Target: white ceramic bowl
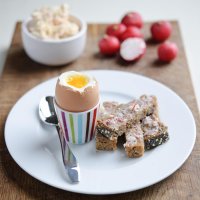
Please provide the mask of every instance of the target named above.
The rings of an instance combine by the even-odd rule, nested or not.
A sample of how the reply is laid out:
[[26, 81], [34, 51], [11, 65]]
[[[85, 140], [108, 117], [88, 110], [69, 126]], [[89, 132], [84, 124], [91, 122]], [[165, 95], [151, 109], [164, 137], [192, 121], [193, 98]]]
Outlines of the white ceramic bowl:
[[66, 38], [58, 40], [51, 39], [45, 40], [38, 38], [31, 33], [30, 33], [28, 29], [28, 25], [31, 21], [31, 19], [29, 19], [23, 22], [22, 27], [22, 40], [25, 51], [28, 55], [30, 58], [39, 63], [52, 66], [61, 65], [69, 63], [75, 60], [76, 59], [83, 53], [86, 41], [87, 28], [87, 24], [82, 19], [77, 17], [71, 14], [70, 19], [76, 23], [80, 26], [80, 30], [76, 35]]

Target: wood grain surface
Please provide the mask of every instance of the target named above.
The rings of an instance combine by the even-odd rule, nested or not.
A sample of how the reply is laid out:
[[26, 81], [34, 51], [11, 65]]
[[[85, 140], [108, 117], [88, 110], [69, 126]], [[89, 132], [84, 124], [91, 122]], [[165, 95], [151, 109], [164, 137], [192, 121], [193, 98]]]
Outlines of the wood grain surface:
[[[73, 200], [77, 199], [82, 200], [103, 200], [107, 199], [114, 200], [134, 200], [138, 199], [141, 200], [145, 199], [158, 200], [162, 199], [166, 200], [177, 199], [200, 199], [200, 125], [199, 114], [193, 89], [188, 66], [180, 33], [178, 22], [172, 22], [173, 28], [173, 33], [170, 40], [176, 42], [180, 50], [178, 58], [170, 64], [163, 64], [157, 61], [157, 45], [150, 40], [149, 23], [145, 24], [143, 31], [147, 41], [148, 47], [144, 58], [136, 63], [127, 64], [122, 62], [117, 57], [106, 58], [99, 54], [97, 44], [99, 39], [103, 36], [106, 24], [89, 24], [88, 29], [87, 46], [81, 57], [76, 61], [68, 65], [57, 67], [50, 67], [41, 65], [32, 61], [25, 53], [23, 49], [20, 35], [21, 29], [21, 24], [17, 23], [16, 27], [5, 65], [3, 73], [0, 79], [0, 199], [5, 200], [12, 199], [16, 200], [35, 199], [61, 199]], [[6, 119], [11, 108], [22, 95], [34, 86], [67, 70], [103, 69], [119, 70], [132, 72], [144, 75], [159, 81], [163, 83], [176, 92], [185, 101], [192, 111], [196, 121], [197, 129], [197, 137], [195, 146], [192, 153], [189, 158], [179, 170], [166, 179], [150, 187], [136, 191], [117, 195], [109, 195], [99, 196], [78, 194], [60, 190], [47, 185], [35, 179], [26, 173], [17, 165], [8, 152], [4, 139], [4, 127]], [[172, 114], [177, 111], [168, 109]]]

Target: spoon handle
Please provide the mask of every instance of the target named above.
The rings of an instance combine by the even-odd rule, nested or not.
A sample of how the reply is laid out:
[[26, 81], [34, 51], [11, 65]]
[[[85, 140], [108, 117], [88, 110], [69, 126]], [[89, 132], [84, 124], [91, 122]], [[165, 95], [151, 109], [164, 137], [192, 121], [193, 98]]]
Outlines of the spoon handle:
[[77, 161], [76, 158], [70, 149], [68, 143], [66, 141], [62, 132], [62, 130], [59, 125], [56, 125], [56, 129], [58, 133], [60, 141], [62, 154], [63, 164], [64, 162], [65, 169], [70, 179], [73, 183], [79, 182], [80, 180], [80, 169]]
[[[59, 125], [56, 125], [56, 129], [59, 136], [60, 144], [61, 144], [62, 158], [64, 159], [63, 155], [64, 153], [64, 137], [62, 135]], [[64, 160], [63, 161], [64, 163]]]

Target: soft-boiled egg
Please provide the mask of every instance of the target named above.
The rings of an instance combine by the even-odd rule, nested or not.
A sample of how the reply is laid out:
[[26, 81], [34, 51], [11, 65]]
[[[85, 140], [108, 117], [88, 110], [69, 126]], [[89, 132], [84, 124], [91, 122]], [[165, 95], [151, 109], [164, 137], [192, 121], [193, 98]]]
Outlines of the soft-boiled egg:
[[55, 96], [56, 104], [64, 110], [72, 112], [81, 112], [86, 111], [94, 107], [98, 104], [99, 100], [99, 90], [98, 83], [95, 78], [86, 73], [77, 72], [73, 71], [67, 71], [69, 72], [62, 73], [59, 77], [56, 85]]

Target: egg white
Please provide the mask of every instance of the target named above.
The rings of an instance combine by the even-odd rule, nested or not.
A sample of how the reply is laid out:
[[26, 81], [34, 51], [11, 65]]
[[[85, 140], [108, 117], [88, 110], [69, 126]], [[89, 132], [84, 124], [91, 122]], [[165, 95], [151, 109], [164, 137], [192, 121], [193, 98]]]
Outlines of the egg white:
[[[73, 90], [76, 91], [80, 92], [80, 93], [84, 92], [85, 89], [89, 87], [94, 87], [97, 83], [95, 78], [85, 73], [78, 72], [74, 71], [70, 71], [62, 73], [59, 77], [59, 84], [63, 86]], [[74, 76], [75, 75], [80, 75], [84, 76], [88, 78], [88, 82], [85, 86], [81, 88], [77, 88], [73, 86], [68, 84], [66, 80], [72, 76]]]

